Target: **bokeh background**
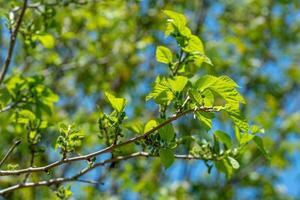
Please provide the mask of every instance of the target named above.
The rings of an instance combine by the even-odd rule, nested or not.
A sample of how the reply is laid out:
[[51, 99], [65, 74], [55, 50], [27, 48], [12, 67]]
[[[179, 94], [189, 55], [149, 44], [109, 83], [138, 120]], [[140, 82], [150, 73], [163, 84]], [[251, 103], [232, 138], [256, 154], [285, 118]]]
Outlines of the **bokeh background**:
[[[186, 162], [178, 161], [169, 169], [164, 171], [158, 159], [129, 160], [121, 163], [114, 169], [100, 168], [90, 173], [86, 177], [99, 181], [99, 185], [90, 185], [82, 183], [70, 184], [75, 199], [220, 199], [299, 199], [300, 169], [300, 50], [300, 0], [134, 0], [87, 0], [38, 1], [30, 0], [31, 7], [27, 13], [18, 40], [9, 75], [21, 73], [26, 76], [38, 74], [45, 76], [45, 81], [61, 98], [56, 105], [54, 114], [48, 117], [54, 126], [44, 133], [41, 145], [47, 151], [39, 157], [40, 163], [53, 161], [59, 158], [53, 147], [57, 133], [57, 122], [75, 123], [86, 133], [85, 144], [80, 151], [85, 154], [103, 146], [97, 135], [97, 121], [100, 110], [109, 110], [108, 106], [104, 99], [104, 91], [111, 90], [128, 100], [127, 114], [131, 121], [145, 122], [157, 115], [157, 107], [152, 101], [146, 102], [145, 97], [151, 89], [151, 84], [157, 75], [168, 73], [167, 67], [155, 61], [155, 47], [163, 44], [176, 50], [176, 44], [172, 39], [164, 37], [165, 17], [161, 10], [168, 9], [184, 13], [193, 32], [201, 38], [205, 46], [206, 53], [214, 63], [214, 67], [203, 66], [197, 74], [207, 73], [217, 75], [225, 74], [231, 77], [241, 86], [240, 90], [247, 100], [247, 105], [242, 109], [251, 124], [256, 124], [265, 129], [264, 143], [271, 156], [270, 162], [266, 160], [254, 145], [250, 146], [239, 159], [241, 167], [230, 180], [214, 170], [208, 175], [206, 167], [201, 161]], [[21, 1], [0, 0], [0, 32], [1, 36], [0, 49], [2, 64], [8, 47], [9, 35], [6, 25], [9, 10], [23, 3]], [[21, 132], [10, 125], [9, 113], [0, 114], [1, 153], [8, 148], [15, 137], [23, 137]], [[193, 135], [200, 138], [207, 138], [211, 137], [191, 116], [176, 123], [178, 132], [183, 135]], [[47, 188], [20, 190], [11, 197], [18, 200], [22, 195], [26, 199], [53, 199], [55, 195]], [[11, 159], [11, 163], [25, 163], [29, 160], [25, 156], [28, 151], [26, 143], [22, 143]], [[221, 114], [214, 122], [212, 131], [218, 129], [233, 133], [230, 122]], [[79, 169], [82, 165], [78, 163], [74, 166], [66, 165], [59, 170], [56, 175], [68, 175]], [[35, 33], [44, 33], [46, 37], [43, 42], [34, 40]], [[10, 182], [9, 178], [0, 178], [0, 187]]]

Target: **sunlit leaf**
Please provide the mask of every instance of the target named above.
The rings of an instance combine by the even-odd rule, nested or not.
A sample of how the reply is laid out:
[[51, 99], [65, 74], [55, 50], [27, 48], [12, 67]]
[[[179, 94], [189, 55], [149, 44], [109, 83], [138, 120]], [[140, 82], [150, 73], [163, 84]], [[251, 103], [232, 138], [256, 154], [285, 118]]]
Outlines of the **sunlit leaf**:
[[191, 35], [189, 38], [187, 46], [182, 49], [186, 52], [190, 52], [188, 53], [194, 52], [202, 54], [204, 54], [204, 49], [203, 44], [199, 37], [195, 36], [196, 35]]
[[184, 88], [188, 81], [188, 78], [184, 76], [175, 76], [175, 77], [168, 79], [168, 83], [170, 88], [174, 91], [177, 92], [181, 92]]
[[156, 121], [157, 120], [151, 120], [148, 122], [147, 123], [144, 128], [144, 133], [146, 133], [156, 127], [158, 124]]
[[163, 46], [158, 46], [156, 50], [156, 60], [159, 62], [167, 64], [172, 63], [172, 52], [167, 48]]
[[109, 104], [117, 111], [120, 112], [124, 111], [124, 109], [126, 105], [127, 102], [126, 99], [122, 98], [117, 98], [113, 95], [107, 92], [105, 92], [105, 95]]
[[52, 48], [55, 46], [55, 40], [52, 35], [48, 34], [44, 34], [42, 35], [36, 35], [35, 38], [37, 40], [39, 40], [44, 47], [47, 48], [51, 49]]

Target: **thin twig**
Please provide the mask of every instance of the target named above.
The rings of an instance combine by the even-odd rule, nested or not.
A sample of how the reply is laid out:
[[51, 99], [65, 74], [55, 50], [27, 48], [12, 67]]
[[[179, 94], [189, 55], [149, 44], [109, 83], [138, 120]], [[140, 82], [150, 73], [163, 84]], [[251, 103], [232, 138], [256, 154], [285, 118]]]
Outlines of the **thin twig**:
[[103, 185], [104, 183], [96, 181], [90, 180], [77, 179], [76, 181], [78, 182], [87, 183], [95, 185], [99, 185], [99, 184]]
[[0, 168], [2, 166], [7, 159], [11, 154], [16, 147], [21, 143], [21, 140], [18, 140], [14, 142], [14, 143], [7, 152], [3, 158], [0, 162]]
[[24, 0], [23, 6], [20, 14], [16, 23], [16, 25], [14, 29], [12, 31], [10, 37], [10, 41], [8, 50], [7, 55], [5, 59], [5, 61], [2, 67], [0, 75], [0, 84], [2, 83], [5, 77], [7, 71], [11, 62], [11, 60], [17, 37], [18, 32], [22, 22], [27, 6], [27, 4], [28, 0]]
[[[30, 163], [30, 167], [33, 167], [34, 161], [35, 152], [34, 149], [31, 149], [31, 156]], [[24, 183], [27, 182], [28, 179], [31, 173], [27, 173], [27, 175], [26, 173], [23, 181]]]
[[27, 99], [25, 98], [23, 98], [15, 102], [13, 102], [4, 107], [0, 109], [0, 113], [9, 111], [10, 110], [16, 107], [21, 103], [23, 103], [27, 101]]
[[1, 109], [0, 108], [0, 113], [5, 112], [13, 108], [16, 104], [10, 104], [6, 106]]
[[[3, 195], [7, 193], [12, 192], [19, 189], [24, 188], [32, 187], [47, 186], [55, 184], [59, 184], [65, 182], [75, 182], [73, 181], [85, 182], [87, 182], [80, 179], [79, 178], [90, 171], [100, 166], [102, 166], [108, 163], [117, 162], [128, 159], [138, 157], [158, 157], [158, 155], [153, 155], [146, 152], [138, 152], [124, 156], [120, 156], [108, 159], [101, 162], [95, 163], [85, 168], [78, 173], [68, 178], [56, 178], [45, 181], [34, 182], [17, 184], [7, 188], [0, 190], [0, 195]], [[189, 155], [175, 155], [173, 156], [177, 159], [192, 160], [201, 160], [204, 158], [200, 157], [197, 157]]]
[[177, 73], [179, 69], [181, 64], [183, 63], [184, 59], [182, 61], [183, 51], [184, 50], [180, 50], [179, 59], [178, 63], [176, 64], [174, 70], [173, 69], [172, 73], [174, 77]]
[[23, 169], [17, 170], [0, 170], [0, 176], [17, 175], [23, 174], [25, 173], [42, 172], [46, 172], [53, 168], [61, 165], [66, 163], [70, 163], [75, 161], [86, 160], [90, 160], [90, 159], [102, 154], [111, 152], [116, 149], [135, 142], [139, 140], [145, 139], [148, 136], [161, 128], [183, 116], [197, 111], [212, 112], [214, 111], [213, 107], [200, 107], [196, 109], [189, 109], [185, 111], [178, 113], [152, 129], [145, 133], [141, 135], [136, 136], [123, 142], [116, 144], [111, 145], [105, 148], [86, 155], [72, 157], [59, 160], [45, 166], [39, 167], [31, 167]]

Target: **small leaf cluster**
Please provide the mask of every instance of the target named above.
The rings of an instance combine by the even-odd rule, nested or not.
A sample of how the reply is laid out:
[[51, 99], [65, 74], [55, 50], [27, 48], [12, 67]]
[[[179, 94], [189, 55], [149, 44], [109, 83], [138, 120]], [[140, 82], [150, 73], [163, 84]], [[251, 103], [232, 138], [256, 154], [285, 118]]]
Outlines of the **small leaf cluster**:
[[61, 185], [56, 191], [55, 193], [57, 197], [61, 200], [65, 200], [69, 199], [72, 195], [73, 194], [71, 190], [71, 187], [69, 186], [65, 187]]
[[[58, 101], [58, 96], [48, 87], [44, 83], [44, 77], [40, 76], [32, 76], [26, 77], [17, 74], [17, 75], [9, 77], [5, 82], [5, 86], [0, 89], [0, 105], [3, 109], [7, 107], [15, 110], [10, 117], [11, 121], [15, 123], [15, 128], [21, 127], [26, 130], [27, 136], [27, 140], [31, 146], [39, 143], [41, 139], [41, 131], [45, 130], [50, 124], [44, 114], [49, 117], [52, 113], [54, 108], [54, 103]], [[34, 147], [35, 151], [40, 151], [41, 149]]]
[[24, 77], [21, 75], [12, 76], [5, 81], [5, 87], [1, 89], [0, 100], [2, 108], [6, 106], [11, 105], [19, 110], [28, 110], [32, 111], [37, 118], [41, 118], [42, 114], [45, 113], [51, 115], [53, 108], [54, 103], [58, 101], [59, 97], [48, 87], [44, 85], [44, 76], [34, 76]]
[[109, 114], [105, 114], [107, 113], [100, 112], [100, 116], [98, 122], [99, 132], [100, 130], [99, 135], [98, 135], [100, 139], [104, 139], [107, 145], [116, 144], [117, 144], [119, 138], [124, 136], [122, 132], [122, 128], [121, 127], [122, 123], [126, 116], [126, 114], [124, 110], [127, 102], [126, 99], [122, 98], [118, 98], [114, 96], [114, 95], [107, 92], [105, 92], [105, 96], [107, 101], [111, 106], [114, 110]]
[[59, 129], [59, 135], [57, 139], [55, 147], [56, 149], [60, 149], [60, 152], [63, 156], [64, 159], [67, 155], [69, 153], [73, 152], [82, 145], [82, 142], [84, 138], [84, 135], [82, 131], [77, 129], [76, 129], [75, 125], [67, 125], [63, 123], [61, 123]]

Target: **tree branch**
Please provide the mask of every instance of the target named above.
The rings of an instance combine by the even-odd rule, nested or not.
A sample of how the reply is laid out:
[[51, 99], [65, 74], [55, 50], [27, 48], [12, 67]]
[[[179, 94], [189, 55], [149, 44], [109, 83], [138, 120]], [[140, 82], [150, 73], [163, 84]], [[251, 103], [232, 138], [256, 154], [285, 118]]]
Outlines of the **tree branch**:
[[14, 142], [14, 143], [7, 152], [3, 158], [0, 162], [0, 167], [1, 167], [13, 151], [21, 142], [22, 141], [18, 140]]
[[57, 161], [45, 166], [39, 167], [31, 167], [23, 169], [17, 170], [0, 170], [0, 176], [16, 175], [25, 174], [23, 173], [42, 172], [46, 172], [53, 168], [61, 165], [66, 163], [70, 163], [75, 161], [86, 160], [90, 160], [90, 159], [102, 154], [111, 152], [115, 149], [122, 147], [128, 144], [134, 143], [136, 141], [144, 139], [148, 136], [161, 128], [183, 116], [187, 115], [187, 114], [199, 111], [209, 112], [213, 112], [214, 111], [213, 107], [200, 107], [196, 109], [189, 109], [185, 111], [176, 114], [171, 117], [162, 123], [145, 133], [132, 138], [120, 143], [111, 145], [105, 148], [95, 152], [89, 154], [67, 158]]
[[7, 71], [11, 62], [11, 60], [17, 37], [18, 32], [22, 22], [27, 6], [27, 4], [28, 0], [24, 0], [23, 6], [21, 10], [21, 12], [16, 23], [16, 25], [14, 29], [12, 31], [10, 37], [10, 41], [8, 50], [7, 55], [5, 59], [5, 61], [2, 67], [0, 75], [0, 84], [2, 83], [5, 77]]
[[13, 108], [16, 104], [14, 103], [12, 104], [10, 104], [6, 106], [1, 109], [0, 108], [0, 113], [5, 112]]
[[[59, 184], [65, 182], [73, 182], [75, 181], [89, 183], [95, 183], [97, 182], [89, 181], [83, 181], [79, 178], [90, 171], [100, 166], [102, 166], [108, 163], [117, 162], [124, 160], [131, 159], [129, 158], [144, 157], [158, 157], [158, 155], [153, 155], [146, 152], [138, 152], [124, 156], [120, 156], [108, 159], [101, 162], [95, 163], [85, 168], [78, 173], [68, 178], [56, 178], [45, 181], [22, 183], [0, 190], [0, 195], [3, 195], [7, 193], [12, 192], [19, 189], [31, 187], [48, 186], [55, 184]], [[174, 155], [174, 157], [178, 159], [191, 160], [201, 160], [204, 158], [200, 157], [196, 157], [191, 155]]]

